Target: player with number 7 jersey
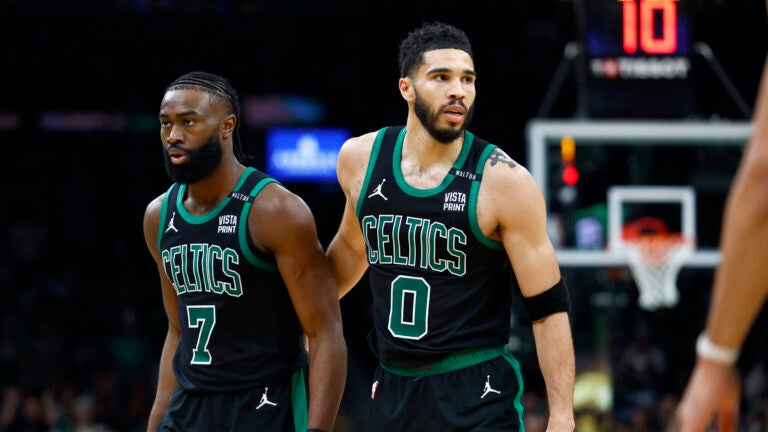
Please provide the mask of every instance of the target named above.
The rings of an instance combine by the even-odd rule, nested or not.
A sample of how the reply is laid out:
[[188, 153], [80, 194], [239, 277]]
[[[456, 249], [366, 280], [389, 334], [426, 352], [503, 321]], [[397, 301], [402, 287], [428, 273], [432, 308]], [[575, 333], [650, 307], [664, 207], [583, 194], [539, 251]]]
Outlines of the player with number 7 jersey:
[[[237, 222], [246, 220], [253, 200], [265, 185], [275, 181], [251, 167], [242, 176], [233, 193], [211, 212], [201, 215], [190, 214], [181, 203], [188, 186], [176, 183], [166, 192], [161, 212], [162, 230], [158, 237], [165, 275], [171, 280], [178, 296], [181, 337], [173, 365], [181, 387], [196, 392], [221, 392], [238, 391], [269, 383], [307, 365], [307, 358], [297, 341], [301, 338], [302, 328], [296, 315], [284, 312], [292, 309], [290, 297], [273, 259], [255, 247], [245, 232], [246, 226]], [[176, 227], [169, 231], [166, 227]]]
[[[147, 431], [332, 431], [346, 379], [346, 353], [338, 301], [330, 264], [319, 242], [314, 217], [305, 202], [272, 177], [241, 162], [235, 153], [239, 110], [237, 94], [225, 78], [205, 72], [191, 72], [178, 78], [167, 88], [162, 101], [159, 116], [165, 168], [173, 184], [148, 204], [144, 216], [144, 238], [159, 273], [163, 305], [169, 324], [160, 359], [156, 397], [149, 418]], [[305, 349], [305, 335], [309, 345], [309, 356]]]

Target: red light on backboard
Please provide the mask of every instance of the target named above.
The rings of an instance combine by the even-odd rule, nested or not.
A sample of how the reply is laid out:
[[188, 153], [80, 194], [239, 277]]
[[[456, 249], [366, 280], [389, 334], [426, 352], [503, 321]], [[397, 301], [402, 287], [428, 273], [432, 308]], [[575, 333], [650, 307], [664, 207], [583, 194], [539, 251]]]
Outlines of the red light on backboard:
[[562, 175], [562, 179], [565, 184], [569, 186], [575, 186], [578, 182], [579, 178], [579, 174], [577, 168], [572, 165], [567, 165], [563, 170]]

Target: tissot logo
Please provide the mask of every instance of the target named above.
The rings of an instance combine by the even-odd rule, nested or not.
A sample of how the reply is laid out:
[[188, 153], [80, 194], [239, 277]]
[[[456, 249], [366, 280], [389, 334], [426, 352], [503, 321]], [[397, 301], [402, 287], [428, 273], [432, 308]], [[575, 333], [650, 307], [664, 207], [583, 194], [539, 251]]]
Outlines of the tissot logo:
[[594, 77], [604, 79], [684, 79], [688, 77], [688, 73], [691, 67], [690, 61], [686, 58], [682, 57], [666, 57], [662, 58], [648, 57], [621, 57], [617, 58], [598, 58], [590, 60], [590, 71]]
[[237, 215], [221, 215], [218, 219], [219, 223], [217, 232], [225, 234], [233, 234], [236, 232], [237, 224]]

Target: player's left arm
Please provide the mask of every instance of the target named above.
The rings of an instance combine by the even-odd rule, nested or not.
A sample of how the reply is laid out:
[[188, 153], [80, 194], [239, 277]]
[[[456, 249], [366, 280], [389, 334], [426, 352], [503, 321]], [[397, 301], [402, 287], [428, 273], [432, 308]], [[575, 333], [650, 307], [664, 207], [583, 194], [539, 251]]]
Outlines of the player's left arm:
[[309, 427], [332, 431], [345, 386], [347, 363], [347, 353], [343, 332], [337, 289], [330, 264], [318, 239], [315, 221], [310, 209], [301, 198], [279, 185], [271, 184], [264, 188], [257, 198], [249, 215], [249, 227], [256, 245], [272, 252], [276, 259], [279, 270], [285, 282], [298, 317], [309, 341], [310, 357], [309, 384], [310, 388]]
[[480, 197], [482, 208], [490, 207], [499, 234], [512, 265], [531, 319], [538, 360], [546, 387], [550, 415], [547, 431], [572, 431], [574, 427], [573, 398], [575, 371], [575, 360], [569, 314], [569, 302], [555, 252], [546, 230], [546, 206], [541, 191], [528, 171], [498, 148], [486, 163]]

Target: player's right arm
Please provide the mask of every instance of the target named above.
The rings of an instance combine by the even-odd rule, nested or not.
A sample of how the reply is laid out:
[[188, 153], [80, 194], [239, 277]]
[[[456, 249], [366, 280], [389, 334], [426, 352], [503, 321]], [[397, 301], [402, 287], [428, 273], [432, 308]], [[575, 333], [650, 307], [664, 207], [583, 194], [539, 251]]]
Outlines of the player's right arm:
[[354, 137], [346, 141], [340, 150], [337, 163], [337, 178], [346, 198], [344, 210], [338, 231], [329, 245], [326, 252], [331, 262], [335, 279], [337, 281], [340, 298], [352, 289], [362, 277], [368, 266], [365, 241], [356, 214], [356, 208], [365, 176], [372, 147], [376, 136], [376, 131], [360, 136]]
[[158, 382], [155, 399], [150, 414], [147, 427], [147, 432], [153, 432], [157, 431], [161, 420], [169, 405], [169, 399], [179, 385], [172, 368], [172, 361], [180, 340], [180, 332], [177, 297], [172, 284], [165, 274], [162, 263], [161, 255], [157, 245], [159, 224], [163, 195], [161, 195], [148, 204], [144, 216], [143, 226], [145, 241], [151, 255], [156, 264], [160, 279], [163, 303], [168, 320], [168, 329], [162, 351], [160, 360]]
[[[705, 332], [706, 336], [711, 343], [734, 352], [740, 349], [768, 295], [768, 250], [765, 246], [768, 242], [768, 180], [768, 58], [766, 58], [752, 122], [754, 128], [727, 199], [724, 214], [720, 245], [723, 258], [716, 272]], [[716, 414], [721, 431], [735, 430], [741, 391], [735, 368], [731, 361], [718, 361], [704, 353], [699, 353], [693, 372], [677, 411], [678, 430], [682, 432], [700, 432], [706, 430]]]
[[723, 259], [717, 271], [713, 296], [705, 333], [716, 344], [735, 349], [741, 347], [768, 293], [768, 250], [765, 246], [768, 242], [768, 159], [768, 58], [766, 58], [753, 121], [754, 129], [743, 157], [725, 208], [721, 246]]

